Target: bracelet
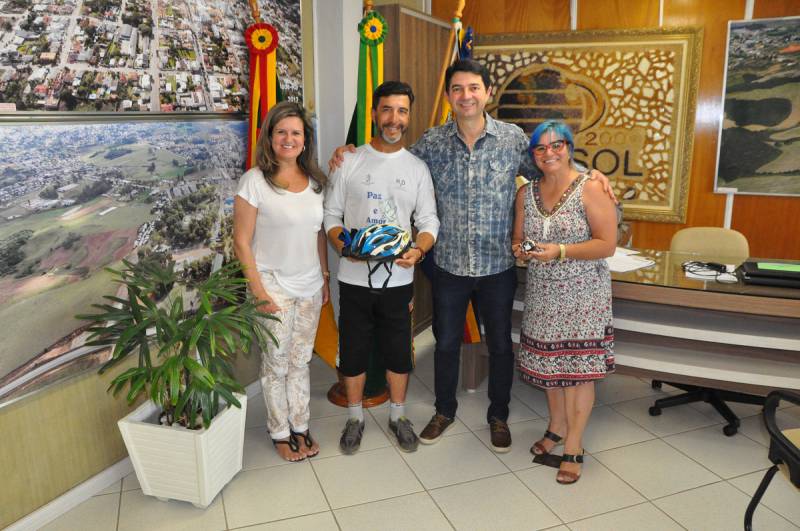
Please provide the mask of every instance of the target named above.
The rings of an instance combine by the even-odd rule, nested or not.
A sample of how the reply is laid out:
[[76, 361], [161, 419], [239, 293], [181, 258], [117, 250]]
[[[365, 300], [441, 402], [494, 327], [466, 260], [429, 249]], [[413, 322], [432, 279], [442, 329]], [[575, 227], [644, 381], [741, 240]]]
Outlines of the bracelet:
[[418, 250], [420, 253], [420, 257], [417, 262], [417, 263], [421, 262], [425, 259], [426, 253], [422, 248], [415, 246], [414, 246], [411, 248]]
[[322, 275], [325, 279], [329, 279], [330, 277], [330, 272], [328, 271], [324, 271], [323, 270]]
[[564, 261], [566, 257], [566, 245], [564, 244], [559, 244], [560, 255], [559, 258], [560, 261]]

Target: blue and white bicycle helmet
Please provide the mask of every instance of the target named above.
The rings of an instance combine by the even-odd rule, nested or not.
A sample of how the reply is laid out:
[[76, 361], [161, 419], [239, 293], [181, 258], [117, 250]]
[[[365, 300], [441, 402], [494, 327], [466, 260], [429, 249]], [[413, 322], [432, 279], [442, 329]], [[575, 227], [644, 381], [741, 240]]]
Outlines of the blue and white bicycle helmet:
[[391, 270], [394, 260], [402, 256], [411, 246], [411, 236], [409, 232], [395, 225], [383, 224], [373, 224], [351, 232], [343, 231], [339, 237], [345, 244], [342, 255], [369, 262], [376, 262], [375, 267], [368, 264], [369, 272], [369, 284], [372, 289], [372, 276], [382, 263], [389, 274], [383, 286], [385, 288], [391, 276]]
[[393, 260], [401, 256], [410, 248], [411, 240], [409, 232], [397, 226], [385, 224], [374, 224], [360, 229], [356, 234], [351, 244], [351, 256], [358, 259], [383, 262]]

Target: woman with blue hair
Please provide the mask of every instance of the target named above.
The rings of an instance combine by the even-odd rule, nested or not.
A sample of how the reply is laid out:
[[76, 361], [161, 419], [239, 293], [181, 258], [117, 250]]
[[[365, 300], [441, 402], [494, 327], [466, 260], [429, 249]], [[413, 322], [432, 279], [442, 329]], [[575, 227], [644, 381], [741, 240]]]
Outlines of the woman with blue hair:
[[614, 370], [610, 272], [604, 258], [613, 255], [616, 244], [616, 209], [613, 201], [604, 191], [600, 181], [588, 179], [588, 172], [578, 170], [573, 160], [574, 140], [568, 125], [558, 121], [547, 121], [538, 126], [531, 137], [529, 152], [543, 176], [520, 188], [516, 196], [512, 248], [515, 257], [528, 263], [525, 306], [517, 365], [524, 381], [545, 389], [550, 415], [549, 425], [544, 435], [530, 450], [536, 455], [548, 454], [563, 440], [564, 450], [556, 480], [565, 485], [579, 480], [583, 454], [582, 437], [594, 403], [594, 382]]

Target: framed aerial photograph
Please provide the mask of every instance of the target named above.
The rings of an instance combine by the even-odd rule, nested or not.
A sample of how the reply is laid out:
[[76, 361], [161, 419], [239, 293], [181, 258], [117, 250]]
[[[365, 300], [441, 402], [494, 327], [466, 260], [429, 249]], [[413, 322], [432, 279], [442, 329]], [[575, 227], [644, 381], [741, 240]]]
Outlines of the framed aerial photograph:
[[[245, 29], [254, 22], [247, 0], [56, 0], [39, 2], [31, 0], [0, 0], [0, 113], [19, 112], [123, 112], [158, 113], [181, 112], [245, 112], [248, 107], [248, 51], [244, 38]], [[278, 76], [285, 99], [302, 102], [302, 53], [300, 33], [300, 0], [258, 0], [261, 18], [279, 31], [279, 47], [277, 51]]]
[[493, 35], [479, 35], [474, 46], [474, 57], [486, 65], [491, 72], [494, 90], [486, 110], [495, 118], [518, 125], [529, 135], [543, 121], [553, 119], [564, 120], [575, 132], [575, 160], [583, 165], [600, 170], [608, 176], [618, 197], [622, 199], [625, 219], [685, 223], [694, 134], [694, 121], [702, 42], [702, 28], [684, 27], [641, 30], [615, 30]]
[[75, 314], [92, 313], [91, 304], [103, 302], [102, 296], [116, 293], [118, 288], [105, 268], [120, 268], [123, 258], [134, 262], [148, 256], [175, 261], [178, 272], [194, 280], [206, 278], [214, 265], [232, 257], [232, 210], [237, 181], [244, 168], [247, 122], [224, 114], [214, 118], [155, 121], [143, 120], [94, 124], [80, 119], [65, 123], [25, 123], [0, 125], [0, 265], [0, 330], [4, 331], [0, 347], [0, 406], [61, 379], [97, 367], [108, 359], [109, 351], [85, 347], [87, 323], [76, 320]]
[[729, 21], [723, 100], [724, 113], [719, 138], [715, 190], [743, 194], [800, 196], [800, 17]]

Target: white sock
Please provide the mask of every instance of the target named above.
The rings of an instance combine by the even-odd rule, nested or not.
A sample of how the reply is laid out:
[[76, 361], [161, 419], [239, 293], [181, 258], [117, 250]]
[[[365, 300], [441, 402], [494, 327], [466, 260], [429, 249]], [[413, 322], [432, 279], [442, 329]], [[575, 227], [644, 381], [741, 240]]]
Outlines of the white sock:
[[364, 422], [363, 408], [361, 402], [355, 404], [348, 404], [349, 418], [359, 420], [360, 422]]
[[405, 404], [403, 403], [399, 403], [390, 402], [390, 421], [395, 422], [402, 417], [406, 415], [404, 410]]

